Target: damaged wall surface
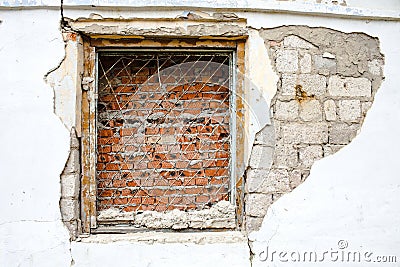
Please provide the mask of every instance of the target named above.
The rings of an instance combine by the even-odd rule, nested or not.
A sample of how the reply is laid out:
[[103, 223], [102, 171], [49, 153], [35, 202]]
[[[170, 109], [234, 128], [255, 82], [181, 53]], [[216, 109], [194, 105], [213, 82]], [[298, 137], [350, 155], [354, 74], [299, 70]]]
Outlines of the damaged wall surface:
[[[1, 196], [2, 209], [6, 212], [0, 221], [1, 245], [0, 266], [108, 266], [112, 264], [131, 266], [203, 266], [210, 265], [233, 266], [290, 266], [290, 262], [271, 258], [270, 252], [300, 252], [316, 250], [371, 251], [373, 256], [396, 256], [400, 261], [399, 216], [396, 212], [400, 187], [396, 168], [398, 147], [400, 94], [396, 88], [396, 74], [400, 66], [400, 50], [396, 44], [400, 37], [398, 17], [373, 5], [347, 1], [269, 1], [280, 13], [271, 13], [262, 8], [246, 12], [211, 9], [230, 4], [233, 8], [243, 6], [240, 2], [213, 4], [200, 8], [190, 1], [185, 4], [194, 8], [189, 12], [177, 7], [166, 10], [148, 3], [137, 10], [124, 1], [116, 1], [119, 8], [97, 1], [102, 8], [91, 7], [88, 2], [64, 1], [64, 7], [31, 3], [36, 9], [12, 9], [20, 4], [0, 1], [0, 32], [4, 37], [0, 42], [0, 56], [2, 64], [3, 82], [0, 101], [1, 121], [13, 125], [1, 134], [5, 142], [0, 176], [11, 190]], [[241, 73], [244, 83], [243, 157], [244, 199], [243, 224], [238, 231], [185, 233], [175, 232], [151, 232], [116, 235], [109, 234], [81, 235], [80, 221], [81, 137], [82, 45], [80, 38], [86, 34], [94, 35], [101, 33], [108, 36], [140, 36], [144, 35], [203, 38], [246, 36], [244, 68]], [[148, 19], [147, 27], [121, 28], [125, 20], [132, 24]], [[116, 46], [121, 42], [137, 42], [115, 38], [102, 43]], [[175, 209], [169, 216], [171, 226], [181, 214]], [[154, 22], [154, 18], [171, 20], [163, 28]], [[332, 259], [325, 258], [318, 266], [331, 265]], [[167, 219], [154, 214], [151, 223]], [[226, 206], [217, 206], [216, 212], [225, 213]], [[212, 26], [215, 20], [222, 21], [218, 28]], [[291, 11], [287, 9], [289, 2], [295, 6]], [[301, 14], [300, 6], [310, 8]], [[90, 27], [85, 24], [88, 20], [95, 21]], [[64, 28], [60, 27], [61, 14], [64, 21]], [[362, 266], [369, 266], [370, 262], [364, 260]], [[17, 76], [23, 70], [25, 77]], [[380, 20], [390, 16], [390, 21]], [[386, 262], [387, 267], [396, 263]], [[345, 267], [348, 262], [340, 262]]]
[[382, 81], [383, 56], [380, 52], [378, 40], [364, 34], [353, 33], [349, 34], [322, 28], [313, 28], [302, 26], [290, 26], [271, 29], [262, 29], [258, 32], [265, 41], [274, 69], [279, 76], [276, 93], [271, 103], [273, 121], [271, 126], [266, 127], [260, 131], [256, 139], [256, 144], [253, 148], [246, 179], [247, 183], [246, 215], [248, 223], [246, 228], [250, 231], [259, 228], [269, 206], [283, 194], [291, 191], [307, 178], [314, 162], [322, 158], [333, 154], [347, 144], [357, 135], [368, 110], [372, 104], [374, 96]]

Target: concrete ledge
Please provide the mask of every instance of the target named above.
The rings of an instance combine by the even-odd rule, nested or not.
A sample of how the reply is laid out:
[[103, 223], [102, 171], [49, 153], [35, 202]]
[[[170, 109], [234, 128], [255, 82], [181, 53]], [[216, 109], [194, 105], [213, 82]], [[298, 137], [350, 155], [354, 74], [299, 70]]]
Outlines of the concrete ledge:
[[[338, 17], [351, 17], [369, 19], [400, 20], [400, 10], [394, 5], [388, 5], [383, 9], [377, 9], [366, 6], [362, 7], [350, 6], [345, 6], [330, 4], [313, 3], [300, 1], [295, 2], [291, 1], [284, 2], [268, 0], [249, 1], [241, 0], [229, 0], [215, 1], [209, 0], [203, 1], [183, 0], [173, 1], [139, 0], [135, 1], [131, 0], [116, 0], [112, 1], [100, 0], [64, 0], [64, 8], [101, 7], [136, 8], [136, 10], [139, 8], [148, 8], [189, 9], [195, 8], [216, 9], [222, 9], [234, 11], [275, 12], [282, 12], [317, 15], [326, 15]], [[59, 7], [58, 2], [47, 0], [34, 0], [30, 1], [10, 0], [0, 0], [0, 8], [41, 7]]]
[[148, 231], [144, 232], [121, 234], [95, 234], [87, 237], [81, 236], [76, 242], [89, 243], [100, 243], [104, 244], [116, 242], [141, 243], [149, 244], [160, 243], [158, 244], [179, 243], [207, 244], [222, 243], [247, 243], [247, 238], [243, 233], [238, 231], [204, 232], [163, 232]]

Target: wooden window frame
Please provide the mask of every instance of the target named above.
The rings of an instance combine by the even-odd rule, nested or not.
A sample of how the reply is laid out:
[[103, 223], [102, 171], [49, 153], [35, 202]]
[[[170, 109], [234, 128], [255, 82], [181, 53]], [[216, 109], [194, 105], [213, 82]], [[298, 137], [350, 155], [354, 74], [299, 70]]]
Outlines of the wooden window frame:
[[[237, 226], [238, 229], [242, 226], [244, 194], [243, 189], [243, 178], [238, 171], [243, 169], [244, 163], [245, 122], [244, 97], [244, 76], [236, 73], [243, 74], [245, 69], [245, 37], [238, 37], [233, 40], [226, 40], [226, 38], [192, 39], [188, 39], [175, 37], [171, 38], [167, 36], [163, 38], [146, 38], [145, 36], [128, 38], [126, 37], [116, 40], [112, 38], [100, 36], [83, 36], [83, 61], [82, 96], [81, 127], [82, 131], [81, 148], [82, 175], [81, 178], [81, 214], [82, 232], [87, 234], [96, 232], [98, 226], [97, 222], [96, 199], [97, 194], [96, 183], [96, 103], [97, 97], [96, 86], [96, 54], [99, 49], [112, 48], [121, 48], [126, 49], [133, 48], [170, 49], [175, 48], [191, 50], [200, 48], [205, 49], [226, 49], [234, 51], [235, 58], [234, 91], [235, 110], [231, 111], [236, 117], [235, 129], [229, 134], [235, 134], [235, 143], [232, 148], [235, 165], [230, 169], [233, 173], [230, 178], [234, 180], [236, 191], [235, 195]], [[122, 229], [114, 229], [115, 232], [125, 232], [129, 231], [129, 227]]]

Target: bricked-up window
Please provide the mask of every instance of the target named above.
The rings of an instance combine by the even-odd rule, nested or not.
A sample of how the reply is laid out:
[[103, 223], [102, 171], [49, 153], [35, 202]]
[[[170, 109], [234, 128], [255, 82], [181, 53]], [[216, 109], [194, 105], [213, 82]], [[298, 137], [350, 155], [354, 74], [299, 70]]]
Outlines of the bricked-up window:
[[193, 49], [184, 51], [176, 50], [163, 51], [149, 50], [135, 50], [125, 51], [101, 50], [97, 52], [96, 80], [97, 98], [95, 107], [96, 157], [95, 175], [96, 179], [96, 220], [99, 225], [128, 225], [135, 228], [232, 228], [236, 227], [235, 216], [235, 182], [233, 176], [235, 137], [235, 122], [233, 85], [234, 81], [233, 68], [234, 51], [202, 51]]

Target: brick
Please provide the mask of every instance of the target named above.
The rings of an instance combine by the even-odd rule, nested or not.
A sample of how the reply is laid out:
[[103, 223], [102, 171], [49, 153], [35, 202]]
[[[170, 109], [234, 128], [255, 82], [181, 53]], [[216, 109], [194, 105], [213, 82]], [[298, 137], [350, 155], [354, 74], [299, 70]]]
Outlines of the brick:
[[109, 154], [99, 154], [98, 157], [98, 162], [111, 162], [115, 161], [115, 157]]
[[107, 129], [103, 130], [100, 130], [98, 133], [99, 136], [102, 137], [110, 137], [114, 135], [114, 134], [113, 130]]
[[263, 218], [255, 217], [246, 216], [245, 223], [246, 231], [249, 233], [254, 231], [258, 231], [260, 228], [262, 224]]
[[75, 174], [80, 172], [80, 154], [78, 149], [71, 149], [68, 159], [63, 171], [63, 174], [67, 175], [68, 174]]
[[99, 153], [110, 153], [112, 151], [112, 147], [110, 146], [101, 146], [99, 145], [97, 149]]
[[190, 178], [185, 178], [183, 182], [183, 185], [186, 186], [192, 186], [196, 185], [196, 179], [193, 177], [188, 177]]
[[354, 78], [352, 77], [342, 78], [338, 76], [330, 76], [328, 84], [328, 91], [331, 96], [356, 97], [371, 97], [371, 82], [366, 78], [360, 77], [362, 78]]
[[275, 130], [273, 125], [266, 125], [263, 129], [256, 134], [254, 144], [256, 144], [268, 146], [274, 146], [276, 141], [275, 138]]
[[[124, 71], [112, 81], [114, 89], [121, 91], [115, 95], [109, 88], [99, 88], [99, 126], [108, 128], [99, 128], [98, 142], [99, 147], [98, 174], [98, 210], [115, 207], [124, 211], [154, 210], [163, 211], [177, 208], [182, 210], [203, 208], [207, 202], [222, 200], [228, 198], [226, 186], [229, 180], [229, 110], [229, 88], [217, 84], [213, 85], [199, 82], [191, 85], [178, 86], [167, 84], [167, 95], [159, 90], [158, 80], [147, 77], [156, 73], [156, 67], [145, 68], [137, 74], [133, 73], [140, 70], [140, 64], [133, 62], [129, 69], [120, 68]], [[204, 108], [219, 109], [215, 116], [203, 116]], [[163, 75], [163, 83], [169, 81], [175, 83], [180, 76], [173, 76]], [[220, 72], [212, 81], [216, 82], [226, 79], [227, 73]], [[199, 80], [210, 81], [209, 73], [201, 73]], [[104, 191], [107, 196], [100, 196], [100, 191]], [[106, 131], [100, 135], [101, 129]], [[204, 169], [208, 170], [206, 177]], [[170, 206], [169, 201], [174, 202]]]
[[117, 199], [113, 199], [113, 204], [120, 205], [127, 204], [128, 202], [128, 198], [115, 198]]
[[130, 136], [134, 135], [138, 133], [138, 129], [136, 128], [125, 128], [120, 130], [120, 135], [123, 136]]
[[144, 196], [146, 197], [142, 197], [141, 202], [141, 204], [154, 204], [156, 202], [156, 198], [152, 197]]
[[365, 102], [361, 103], [361, 111], [363, 116], [367, 116], [366, 115], [368, 111], [371, 107], [372, 106], [372, 102]]
[[198, 203], [208, 203], [210, 199], [210, 197], [205, 195], [199, 195], [201, 196], [196, 196], [196, 200], [194, 200]]
[[115, 190], [105, 189], [101, 189], [103, 190], [99, 190], [99, 196], [104, 197], [111, 197], [115, 195], [116, 195], [116, 191]]
[[361, 116], [361, 104], [359, 100], [340, 100], [338, 104], [338, 111], [339, 117], [341, 121], [353, 122], [357, 122], [360, 120]]
[[208, 179], [206, 178], [195, 178], [195, 184], [198, 185], [207, 185], [208, 183]]
[[228, 175], [228, 170], [224, 168], [218, 168], [214, 169], [205, 169], [204, 172], [206, 176], [221, 176]]
[[184, 194], [194, 195], [198, 195], [202, 193], [203, 193], [204, 189], [205, 188], [199, 187], [188, 187], [184, 189]]
[[227, 167], [229, 164], [229, 160], [225, 159], [227, 160], [215, 160], [214, 162], [215, 166], [220, 167]]
[[114, 144], [118, 144], [120, 142], [120, 138], [114, 137], [110, 138], [98, 138], [97, 141], [98, 139], [98, 143], [99, 145]]
[[117, 179], [119, 180], [114, 180], [113, 182], [113, 186], [116, 187], [126, 187], [127, 185], [127, 181], [125, 180], [121, 180]]

